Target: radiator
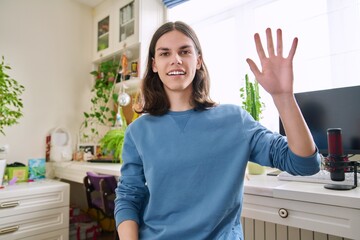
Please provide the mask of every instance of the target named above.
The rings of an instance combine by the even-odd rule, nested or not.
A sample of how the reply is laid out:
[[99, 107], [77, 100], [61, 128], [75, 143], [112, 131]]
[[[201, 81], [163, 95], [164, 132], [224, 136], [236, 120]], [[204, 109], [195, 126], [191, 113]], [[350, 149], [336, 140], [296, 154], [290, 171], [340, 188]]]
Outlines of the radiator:
[[247, 240], [351, 240], [353, 239], [344, 238], [336, 236], [326, 234], [293, 227], [257, 220], [242, 217], [242, 223], [244, 234], [244, 239]]

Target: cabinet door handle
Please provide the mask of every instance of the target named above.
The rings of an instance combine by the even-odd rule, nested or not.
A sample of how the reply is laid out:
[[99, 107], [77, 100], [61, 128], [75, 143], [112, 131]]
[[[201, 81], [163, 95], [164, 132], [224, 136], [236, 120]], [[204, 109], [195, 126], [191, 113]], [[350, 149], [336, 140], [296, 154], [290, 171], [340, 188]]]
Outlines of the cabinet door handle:
[[0, 229], [0, 235], [1, 235], [17, 231], [19, 228], [18, 224], [17, 226], [13, 226], [7, 227]]
[[286, 209], [282, 208], [280, 208], [278, 212], [279, 216], [283, 218], [287, 218], [288, 216], [288, 211]]
[[0, 209], [5, 208], [9, 208], [18, 206], [20, 203], [19, 201], [12, 201], [10, 202], [6, 202], [0, 203]]

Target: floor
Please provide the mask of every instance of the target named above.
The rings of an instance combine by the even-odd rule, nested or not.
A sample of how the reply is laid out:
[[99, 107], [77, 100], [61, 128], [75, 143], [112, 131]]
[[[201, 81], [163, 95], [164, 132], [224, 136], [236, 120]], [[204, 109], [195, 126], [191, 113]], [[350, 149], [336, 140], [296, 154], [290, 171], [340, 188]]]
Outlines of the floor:
[[[80, 237], [81, 239], [82, 240], [116, 240], [114, 234], [115, 233], [106, 233], [102, 232], [100, 236], [94, 237], [92, 235], [87, 237], [87, 239], [84, 235]], [[78, 240], [77, 236], [72, 235], [68, 238], [71, 240]]]
[[110, 233], [104, 232], [96, 239], [101, 240], [115, 240], [115, 238], [114, 233]]
[[[97, 222], [90, 222], [92, 223], [88, 223], [70, 224], [69, 240], [78, 240], [79, 235], [81, 240], [118, 240], [114, 232], [105, 231], [100, 229], [99, 224], [97, 230], [95, 230], [96, 228], [94, 224], [98, 225], [95, 223]], [[100, 232], [99, 236], [94, 237], [94, 234], [97, 235], [96, 232], [98, 233]]]
[[[108, 232], [115, 228], [108, 227], [111, 225], [116, 223], [108, 218], [104, 219], [98, 223], [97, 219], [105, 217], [98, 211], [93, 209], [82, 210], [77, 204], [73, 204], [71, 208], [70, 215], [71, 220], [70, 223], [70, 233], [69, 240], [77, 240], [78, 231], [79, 225], [81, 230], [80, 237], [82, 240], [84, 239], [95, 240], [93, 239], [100, 240], [118, 240], [115, 236], [114, 232]], [[88, 234], [86, 238], [86, 230], [90, 230], [93, 226], [98, 224], [101, 225], [96, 231], [102, 231], [100, 236], [97, 236], [95, 239], [93, 236], [94, 231], [88, 231]], [[101, 230], [101, 226], [102, 227], [108, 231]], [[81, 188], [80, 191], [84, 191]], [[87, 207], [83, 209], [86, 209]]]

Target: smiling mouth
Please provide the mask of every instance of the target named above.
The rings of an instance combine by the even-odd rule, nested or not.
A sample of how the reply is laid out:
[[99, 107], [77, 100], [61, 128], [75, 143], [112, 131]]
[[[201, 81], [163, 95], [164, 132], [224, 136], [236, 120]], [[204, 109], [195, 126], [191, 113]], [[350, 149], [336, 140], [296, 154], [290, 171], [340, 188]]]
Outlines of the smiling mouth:
[[173, 76], [184, 75], [187, 73], [184, 71], [172, 71], [166, 74], [169, 76]]

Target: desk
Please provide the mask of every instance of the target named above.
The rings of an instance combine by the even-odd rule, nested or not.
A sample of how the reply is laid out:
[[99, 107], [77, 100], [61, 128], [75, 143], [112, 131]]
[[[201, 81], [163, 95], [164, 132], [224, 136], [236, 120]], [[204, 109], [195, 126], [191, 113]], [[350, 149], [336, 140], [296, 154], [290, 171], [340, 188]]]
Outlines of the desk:
[[[258, 175], [251, 175], [244, 182], [244, 195], [242, 217], [313, 231], [343, 237], [350, 239], [360, 239], [360, 187], [349, 191], [339, 191], [324, 189], [323, 184], [280, 181], [274, 176]], [[53, 166], [56, 177], [81, 183], [87, 171], [118, 176], [120, 175], [120, 164], [109, 164], [77, 162], [54, 162]], [[279, 211], [283, 214], [287, 212], [288, 216], [280, 216]], [[308, 240], [308, 238], [301, 238], [301, 240]], [[257, 239], [244, 236], [248, 239]]]
[[62, 162], [52, 162], [50, 167], [53, 168], [54, 176], [58, 178], [75, 182], [82, 184], [87, 171], [94, 172], [100, 174], [105, 174], [109, 175], [120, 176], [120, 172], [121, 164], [111, 163], [93, 163], [73, 161], [66, 161]]

